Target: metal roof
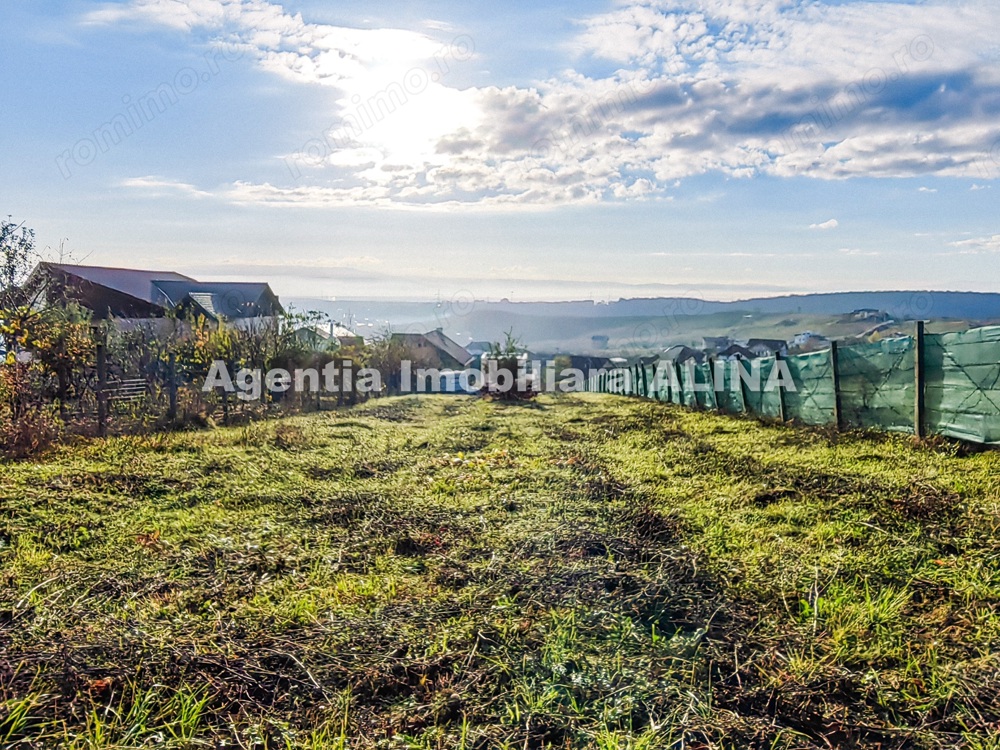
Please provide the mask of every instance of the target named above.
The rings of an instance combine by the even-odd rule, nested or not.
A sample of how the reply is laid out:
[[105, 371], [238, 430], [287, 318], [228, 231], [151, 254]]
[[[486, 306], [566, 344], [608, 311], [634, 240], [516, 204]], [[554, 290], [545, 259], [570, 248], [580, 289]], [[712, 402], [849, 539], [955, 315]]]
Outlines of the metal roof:
[[280, 305], [267, 284], [262, 282], [200, 282], [193, 280], [184, 281], [157, 281], [153, 284], [162, 294], [157, 303], [170, 308], [183, 304], [187, 298], [200, 307], [209, 316], [215, 318], [222, 316], [231, 319], [272, 315], [271, 302], [280, 310]]
[[153, 285], [155, 281], [185, 282], [198, 283], [193, 279], [177, 272], [85, 266], [71, 264], [49, 263], [50, 267], [65, 273], [153, 304], [160, 304], [155, 298], [156, 294]]
[[469, 351], [445, 335], [442, 330], [437, 329], [426, 333], [423, 336], [434, 346], [447, 354], [462, 365], [464, 366], [471, 362], [474, 357]]

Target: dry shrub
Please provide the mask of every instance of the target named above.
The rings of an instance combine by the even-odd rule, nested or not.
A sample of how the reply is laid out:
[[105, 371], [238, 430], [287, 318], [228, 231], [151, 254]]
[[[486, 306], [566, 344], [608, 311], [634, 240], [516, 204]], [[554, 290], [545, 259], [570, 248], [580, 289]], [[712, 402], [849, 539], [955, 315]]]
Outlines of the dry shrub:
[[49, 447], [58, 437], [63, 428], [55, 405], [43, 403], [38, 394], [37, 384], [32, 382], [32, 374], [27, 365], [16, 363], [0, 364], [0, 454], [10, 458], [20, 459], [35, 455]]

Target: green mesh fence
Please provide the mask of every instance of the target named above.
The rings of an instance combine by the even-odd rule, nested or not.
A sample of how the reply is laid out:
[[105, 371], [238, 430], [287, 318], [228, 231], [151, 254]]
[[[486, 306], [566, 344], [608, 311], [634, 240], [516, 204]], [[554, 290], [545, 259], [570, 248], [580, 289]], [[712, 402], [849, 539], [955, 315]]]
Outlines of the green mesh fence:
[[929, 431], [944, 435], [981, 443], [1000, 443], [1000, 341], [1000, 327], [987, 327], [961, 333], [927, 334], [924, 338], [924, 370], [925, 425]]
[[905, 338], [839, 348], [838, 359], [842, 422], [844, 426], [913, 432], [913, 425], [915, 384], [914, 379], [914, 350], [913, 339]]
[[[730, 413], [745, 412], [763, 418], [793, 420], [812, 425], [833, 425], [839, 405], [840, 426], [914, 432], [916, 384], [916, 346], [913, 337], [839, 347], [835, 364], [830, 350], [792, 356], [782, 359], [794, 387], [776, 389], [772, 375], [779, 366], [774, 356], [736, 363], [728, 362], [676, 365], [664, 362], [621, 368], [596, 377], [590, 384], [593, 390], [652, 398], [693, 408], [716, 409]], [[923, 337], [922, 371], [923, 375], [924, 429], [929, 432], [985, 444], [1000, 444], [1000, 327], [985, 327], [961, 333], [927, 334]]]
[[682, 405], [694, 408], [698, 407], [697, 394], [695, 387], [697, 382], [695, 369], [691, 363], [685, 363], [685, 365], [679, 367], [680, 383], [680, 396]]
[[757, 416], [770, 419], [779, 419], [781, 415], [781, 395], [776, 387], [771, 386], [772, 371], [776, 361], [774, 357], [765, 357], [742, 363], [749, 377], [749, 381], [743, 388], [747, 402], [748, 412]]
[[705, 409], [712, 409], [716, 408], [716, 404], [715, 395], [713, 387], [713, 380], [710, 366], [708, 362], [695, 364], [693, 368], [694, 381], [696, 385], [695, 395], [695, 399], [698, 406]]
[[831, 351], [828, 350], [787, 357], [785, 361], [795, 387], [786, 389], [784, 393], [785, 407], [785, 418], [794, 419], [810, 425], [825, 425], [833, 423], [835, 416], [836, 402]]
[[744, 404], [741, 389], [741, 382], [738, 368], [742, 368], [741, 362], [717, 362], [714, 377], [718, 390], [716, 396], [719, 404], [719, 408], [728, 413], [735, 414], [744, 412]]

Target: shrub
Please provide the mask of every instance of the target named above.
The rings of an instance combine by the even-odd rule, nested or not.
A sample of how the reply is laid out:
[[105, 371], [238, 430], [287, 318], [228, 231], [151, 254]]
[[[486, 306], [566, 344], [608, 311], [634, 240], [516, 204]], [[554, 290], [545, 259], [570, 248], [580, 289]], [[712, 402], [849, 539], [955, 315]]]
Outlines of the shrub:
[[62, 425], [56, 407], [42, 402], [37, 386], [33, 381], [33, 374], [28, 365], [15, 362], [0, 364], [0, 453], [11, 458], [25, 458], [39, 453], [51, 445], [60, 434]]

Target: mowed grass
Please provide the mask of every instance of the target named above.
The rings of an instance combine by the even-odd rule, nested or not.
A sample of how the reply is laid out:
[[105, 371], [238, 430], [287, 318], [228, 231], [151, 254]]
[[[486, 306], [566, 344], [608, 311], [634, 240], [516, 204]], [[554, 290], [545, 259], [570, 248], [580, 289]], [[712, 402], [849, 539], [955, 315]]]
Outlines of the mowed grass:
[[966, 454], [948, 445], [914, 447], [905, 437], [828, 434], [688, 411], [656, 403], [586, 393], [513, 406], [448, 396], [381, 400], [349, 410], [197, 433], [102, 440], [65, 448], [40, 463], [0, 464], [0, 748], [575, 748], [622, 749], [758, 747], [1000, 748], [1000, 453]]

